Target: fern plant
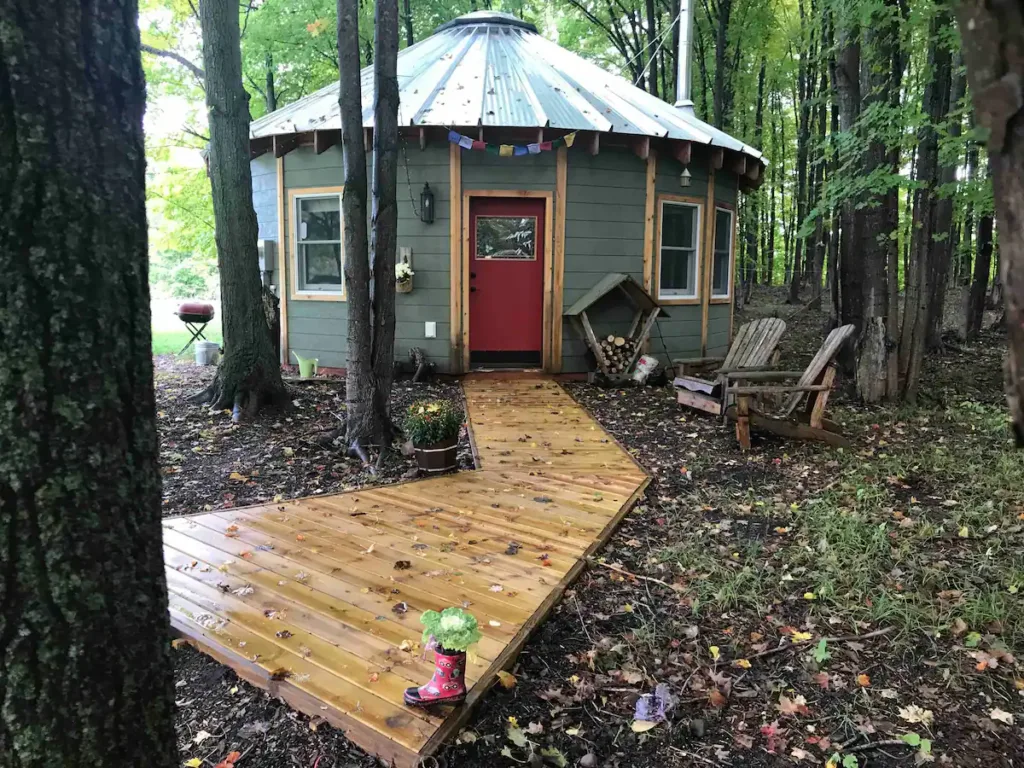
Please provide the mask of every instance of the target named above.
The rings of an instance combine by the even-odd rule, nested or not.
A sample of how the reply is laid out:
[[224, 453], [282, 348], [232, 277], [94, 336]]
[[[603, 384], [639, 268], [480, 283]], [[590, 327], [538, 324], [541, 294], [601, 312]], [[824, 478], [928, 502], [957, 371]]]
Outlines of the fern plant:
[[423, 639], [424, 645], [432, 639], [444, 649], [450, 651], [465, 651], [480, 640], [481, 636], [476, 618], [470, 613], [460, 608], [454, 607], [449, 607], [440, 612], [434, 611], [427, 611], [422, 614], [421, 621], [424, 626]]

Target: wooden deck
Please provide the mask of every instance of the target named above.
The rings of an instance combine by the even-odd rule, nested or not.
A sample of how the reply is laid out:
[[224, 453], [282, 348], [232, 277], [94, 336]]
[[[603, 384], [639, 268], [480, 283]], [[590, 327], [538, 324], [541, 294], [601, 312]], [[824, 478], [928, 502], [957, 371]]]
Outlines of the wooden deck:
[[[478, 378], [464, 381], [471, 430], [480, 470], [339, 494], [168, 519], [164, 524], [164, 547], [172, 626], [198, 647], [307, 715], [324, 717], [361, 748], [403, 768], [414, 766], [452, 736], [501, 668], [509, 667], [527, 638], [582, 569], [585, 557], [602, 545], [649, 481], [645, 473], [555, 382], [540, 378]], [[465, 604], [478, 617], [484, 636], [465, 674], [471, 687], [466, 706], [432, 713], [406, 708], [401, 701], [404, 688], [424, 683], [432, 672], [432, 659], [419, 648], [421, 611]], [[521, 545], [516, 555], [506, 554], [510, 541]], [[411, 568], [397, 569], [398, 561], [409, 561]]]

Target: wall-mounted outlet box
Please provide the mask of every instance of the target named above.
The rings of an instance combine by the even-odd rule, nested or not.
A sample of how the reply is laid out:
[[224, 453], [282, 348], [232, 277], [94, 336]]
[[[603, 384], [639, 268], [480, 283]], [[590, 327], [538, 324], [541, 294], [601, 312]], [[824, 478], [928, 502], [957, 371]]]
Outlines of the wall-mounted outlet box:
[[436, 338], [437, 334], [437, 323], [434, 321], [425, 321], [425, 338]]

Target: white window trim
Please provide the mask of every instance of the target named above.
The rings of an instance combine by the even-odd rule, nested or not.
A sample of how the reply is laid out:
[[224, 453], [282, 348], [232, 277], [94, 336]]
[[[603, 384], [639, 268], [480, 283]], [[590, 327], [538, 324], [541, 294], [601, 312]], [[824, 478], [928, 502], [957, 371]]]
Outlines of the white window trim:
[[[670, 301], [675, 300], [694, 300], [700, 298], [702, 269], [701, 246], [701, 227], [703, 215], [703, 205], [699, 203], [680, 200], [662, 199], [660, 202], [658, 228], [658, 243], [656, 263], [656, 270], [658, 290], [658, 300]], [[694, 265], [695, 269], [694, 288], [693, 293], [683, 293], [675, 292], [678, 289], [668, 289], [674, 291], [667, 294], [661, 285], [662, 250], [685, 251], [694, 250]], [[667, 246], [662, 244], [665, 206], [670, 205], [689, 207], [696, 209], [696, 220], [694, 230], [694, 245], [692, 249], [678, 246]]]
[[[292, 246], [291, 251], [291, 264], [294, 283], [294, 294], [298, 297], [327, 297], [344, 298], [346, 294], [345, 289], [344, 266], [344, 224], [342, 216], [339, 235], [341, 276], [341, 289], [321, 289], [301, 287], [301, 283], [299, 267], [299, 232], [300, 216], [299, 211], [302, 200], [333, 198], [337, 198], [340, 215], [342, 208], [342, 192], [335, 192], [311, 192], [307, 193], [297, 192], [292, 197], [293, 201], [291, 213]], [[302, 241], [302, 244], [332, 243], [335, 241]]]
[[[711, 299], [716, 300], [728, 300], [732, 298], [735, 266], [734, 262], [735, 254], [735, 238], [736, 214], [734, 210], [725, 206], [715, 205], [715, 231], [713, 235], [711, 254], [712, 262], [710, 266], [712, 275], [711, 286]], [[730, 217], [728, 248], [727, 289], [725, 293], [716, 293], [713, 285], [714, 267], [714, 261], [716, 253], [715, 242], [717, 238], [717, 215], [719, 211], [728, 213]]]

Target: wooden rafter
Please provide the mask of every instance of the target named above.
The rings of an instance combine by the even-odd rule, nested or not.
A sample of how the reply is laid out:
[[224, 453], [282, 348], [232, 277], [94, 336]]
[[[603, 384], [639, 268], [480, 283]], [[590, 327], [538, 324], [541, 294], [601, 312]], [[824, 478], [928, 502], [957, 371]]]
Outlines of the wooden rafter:
[[341, 134], [340, 130], [318, 130], [313, 132], [313, 144], [316, 154], [321, 154], [340, 142]]
[[278, 158], [282, 157], [286, 154], [294, 149], [298, 146], [298, 136], [293, 133], [288, 135], [275, 135], [273, 138], [273, 146], [274, 156]]
[[691, 162], [692, 146], [691, 141], [678, 141], [672, 143], [671, 148], [672, 156], [680, 163], [685, 166]]

